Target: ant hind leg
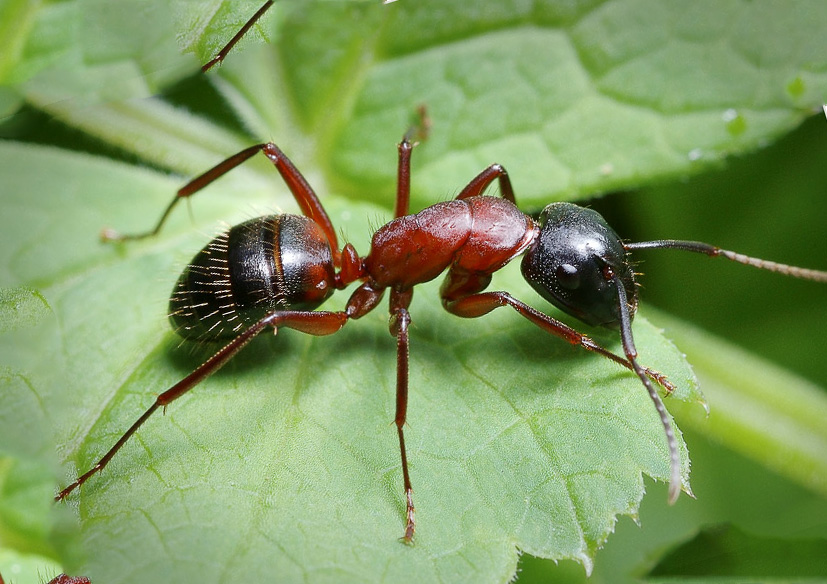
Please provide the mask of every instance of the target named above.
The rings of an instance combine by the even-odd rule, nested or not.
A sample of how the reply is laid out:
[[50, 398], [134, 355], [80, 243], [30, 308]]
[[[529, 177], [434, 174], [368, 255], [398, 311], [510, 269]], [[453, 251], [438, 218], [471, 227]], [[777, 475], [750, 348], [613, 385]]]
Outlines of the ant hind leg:
[[277, 328], [292, 328], [308, 334], [319, 336], [335, 333], [342, 328], [349, 318], [345, 312], [316, 311], [276, 311], [267, 315], [245, 330], [223, 347], [186, 377], [159, 395], [150, 407], [136, 420], [107, 452], [87, 471], [56, 495], [55, 500], [61, 501], [90, 478], [104, 469], [110, 461], [132, 436], [152, 415], [159, 408], [165, 409], [169, 404], [189, 391], [202, 381], [217, 371], [230, 360], [261, 332], [268, 327]]

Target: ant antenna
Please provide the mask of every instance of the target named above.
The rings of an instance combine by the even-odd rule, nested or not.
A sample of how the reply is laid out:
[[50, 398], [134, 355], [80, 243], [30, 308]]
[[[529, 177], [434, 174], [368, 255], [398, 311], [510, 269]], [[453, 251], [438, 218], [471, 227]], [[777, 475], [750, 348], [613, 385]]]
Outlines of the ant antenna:
[[676, 249], [704, 254], [711, 257], [723, 257], [735, 262], [797, 278], [820, 282], [827, 283], [827, 271], [808, 269], [756, 258], [717, 247], [706, 243], [694, 241], [666, 239], [631, 243], [624, 243], [623, 247], [628, 251], [643, 249]]
[[[631, 320], [626, 291], [619, 277], [606, 265], [604, 271], [606, 278], [614, 284], [618, 291], [619, 311], [621, 316], [620, 327], [622, 345], [627, 358], [646, 388], [657, 409], [667, 436], [671, 462], [671, 474], [669, 492], [669, 503], [674, 503], [679, 494], [681, 480], [677, 442], [662, 401], [649, 380], [636, 361], [637, 353], [635, 349], [631, 329]], [[623, 247], [627, 251], [646, 249], [675, 249], [703, 254], [712, 257], [723, 257], [735, 262], [797, 278], [818, 282], [827, 283], [827, 271], [808, 269], [749, 256], [697, 241], [664, 239], [640, 242], [624, 243]]]

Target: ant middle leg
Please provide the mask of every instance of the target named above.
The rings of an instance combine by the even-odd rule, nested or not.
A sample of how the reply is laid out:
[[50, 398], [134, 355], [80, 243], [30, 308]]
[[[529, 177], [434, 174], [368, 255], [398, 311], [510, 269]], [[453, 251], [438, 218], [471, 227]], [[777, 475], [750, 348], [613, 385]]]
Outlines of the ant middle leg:
[[456, 198], [458, 200], [481, 195], [484, 191], [495, 179], [499, 181], [500, 191], [501, 196], [512, 203], [516, 204], [515, 197], [508, 173], [502, 165], [495, 163], [486, 168], [466, 185]]
[[[394, 423], [397, 429], [406, 502], [406, 518], [405, 529], [401, 541], [408, 544], [412, 543], [415, 531], [415, 508], [413, 502], [413, 492], [410, 478], [404, 434], [404, 427], [406, 422], [409, 380], [409, 327], [411, 319], [408, 309], [413, 295], [413, 289], [400, 291], [391, 288], [389, 330], [391, 334], [396, 337], [397, 345], [396, 408]], [[368, 280], [353, 292], [345, 311], [350, 319], [359, 319], [374, 309], [383, 297], [385, 288], [375, 288]]]
[[394, 219], [407, 215], [409, 211], [410, 192], [411, 158], [413, 148], [417, 143], [416, 138], [426, 140], [430, 129], [431, 121], [428, 116], [426, 106], [422, 105], [416, 109], [416, 120], [407, 130], [398, 146], [397, 187], [397, 191], [394, 212]]
[[[423, 105], [417, 111], [419, 118], [419, 124], [414, 125], [407, 131], [398, 147], [397, 193], [394, 214], [395, 219], [409, 214], [411, 158], [413, 148], [416, 144], [411, 141], [413, 135], [420, 134], [426, 137], [430, 127], [430, 120]], [[470, 181], [455, 198], [459, 200], [481, 195], [494, 180], [498, 180], [502, 197], [516, 205], [516, 200], [508, 173], [502, 165], [495, 163], [486, 168]]]

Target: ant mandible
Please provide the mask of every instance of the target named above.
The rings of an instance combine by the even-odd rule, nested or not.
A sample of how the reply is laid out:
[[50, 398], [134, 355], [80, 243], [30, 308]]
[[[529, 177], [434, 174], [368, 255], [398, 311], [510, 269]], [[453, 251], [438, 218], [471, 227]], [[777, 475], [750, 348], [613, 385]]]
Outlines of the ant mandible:
[[[805, 279], [827, 282], [827, 272], [805, 269], [749, 257], [700, 242], [672, 240], [625, 243], [597, 212], [569, 203], [551, 203], [536, 221], [518, 209], [508, 173], [500, 164], [492, 164], [467, 184], [453, 200], [434, 204], [413, 215], [408, 214], [412, 144], [410, 130], [398, 145], [397, 189], [394, 219], [374, 232], [369, 253], [362, 258], [349, 243], [340, 248], [330, 217], [303, 175], [273, 142], [254, 145], [226, 159], [180, 188], [152, 231], [126, 236], [106, 229], [102, 237], [110, 242], [140, 239], [157, 234], [176, 205], [261, 151], [276, 167], [300, 207], [303, 215], [283, 214], [254, 218], [221, 233], [197, 254], [178, 279], [170, 299], [170, 321], [178, 334], [189, 340], [228, 342], [194, 371], [160, 395], [91, 469], [81, 475], [55, 497], [59, 502], [101, 470], [157, 409], [164, 408], [224, 365], [264, 329], [292, 328], [315, 336], [337, 333], [349, 320], [361, 318], [374, 309], [389, 289], [390, 332], [397, 339], [396, 422], [406, 500], [405, 543], [414, 540], [415, 511], [404, 436], [408, 398], [410, 304], [414, 287], [448, 271], [440, 292], [443, 307], [452, 314], [470, 319], [507, 305], [544, 331], [607, 358], [634, 372], [645, 386], [662, 422], [670, 456], [669, 502], [675, 502], [682, 486], [677, 440], [653, 380], [669, 394], [675, 387], [662, 374], [639, 364], [631, 326], [638, 304], [637, 284], [629, 256], [631, 250], [658, 248], [678, 249], [719, 257]], [[586, 324], [618, 329], [624, 356], [616, 355], [577, 330], [531, 307], [504, 291], [485, 291], [494, 273], [522, 254], [522, 275], [545, 300]], [[342, 311], [315, 310], [335, 291], [356, 282], [360, 282]], [[501, 198], [482, 194], [496, 179]]]

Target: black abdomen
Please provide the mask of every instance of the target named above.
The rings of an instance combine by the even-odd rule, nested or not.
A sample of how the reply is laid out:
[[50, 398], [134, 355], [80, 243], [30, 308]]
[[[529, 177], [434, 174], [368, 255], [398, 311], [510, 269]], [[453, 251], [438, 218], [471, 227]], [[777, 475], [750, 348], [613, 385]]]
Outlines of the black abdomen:
[[213, 340], [235, 336], [270, 312], [277, 310], [311, 310], [317, 308], [334, 290], [334, 271], [329, 243], [317, 224], [305, 217], [285, 214], [261, 217], [240, 224], [220, 234], [198, 253], [180, 276], [171, 296], [169, 305], [170, 321], [176, 332], [186, 339]]

